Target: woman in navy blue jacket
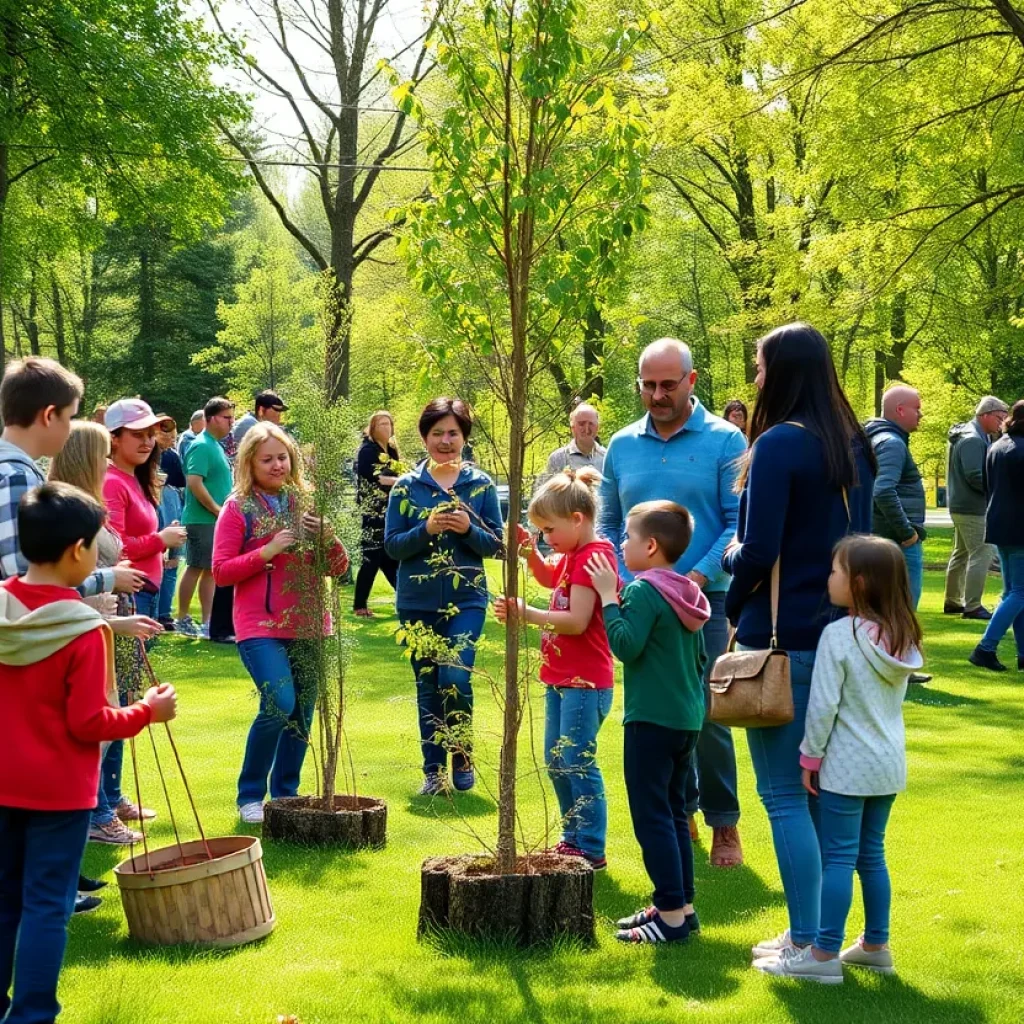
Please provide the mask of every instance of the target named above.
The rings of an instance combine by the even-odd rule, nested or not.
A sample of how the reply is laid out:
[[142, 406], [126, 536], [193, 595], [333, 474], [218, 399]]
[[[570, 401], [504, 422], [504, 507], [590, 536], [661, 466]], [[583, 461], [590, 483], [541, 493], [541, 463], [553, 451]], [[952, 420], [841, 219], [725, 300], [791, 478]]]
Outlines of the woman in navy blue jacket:
[[427, 450], [427, 459], [396, 482], [388, 499], [384, 539], [385, 553], [399, 562], [396, 598], [397, 612], [404, 628], [427, 627], [449, 643], [454, 666], [422, 656], [413, 656], [425, 780], [420, 794], [435, 795], [447, 787], [448, 748], [452, 748], [452, 781], [456, 789], [469, 790], [476, 782], [469, 754], [472, 719], [471, 671], [475, 661], [475, 646], [483, 629], [489, 595], [483, 559], [495, 555], [502, 546], [502, 519], [495, 485], [485, 473], [460, 458], [473, 426], [467, 406], [460, 399], [438, 398], [428, 404], [419, 419], [419, 430]]
[[750, 422], [750, 448], [739, 480], [742, 488], [736, 542], [728, 548], [722, 561], [733, 577], [726, 599], [726, 612], [737, 631], [737, 643], [747, 649], [766, 649], [772, 645], [770, 594], [772, 568], [779, 560], [780, 576], [777, 646], [789, 653], [795, 713], [793, 722], [782, 726], [746, 730], [759, 794], [768, 814], [789, 913], [790, 928], [777, 938], [764, 941], [752, 949], [755, 960], [814, 942], [820, 920], [821, 856], [812, 816], [817, 810], [802, 784], [799, 756], [817, 643], [825, 626], [842, 612], [830, 604], [827, 591], [834, 544], [847, 533], [870, 533], [875, 462], [872, 449], [838, 381], [828, 344], [815, 328], [797, 323], [777, 328], [759, 341], [757, 349], [757, 384], [761, 390]]

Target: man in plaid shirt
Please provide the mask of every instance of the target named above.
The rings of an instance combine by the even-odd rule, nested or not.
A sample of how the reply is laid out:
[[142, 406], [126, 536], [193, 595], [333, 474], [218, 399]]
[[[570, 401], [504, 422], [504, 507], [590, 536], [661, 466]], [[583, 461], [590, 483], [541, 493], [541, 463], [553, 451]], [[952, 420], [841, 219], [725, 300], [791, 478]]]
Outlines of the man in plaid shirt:
[[[83, 389], [81, 379], [51, 359], [32, 357], [9, 364], [0, 385], [0, 413], [4, 426], [0, 441], [0, 579], [24, 574], [28, 566], [20, 549], [17, 520], [18, 504], [25, 492], [45, 482], [45, 477], [34, 460], [53, 456], [61, 450], [70, 433], [72, 419], [77, 413]], [[86, 597], [110, 591], [114, 588], [115, 569], [105, 569], [93, 573], [78, 590]]]

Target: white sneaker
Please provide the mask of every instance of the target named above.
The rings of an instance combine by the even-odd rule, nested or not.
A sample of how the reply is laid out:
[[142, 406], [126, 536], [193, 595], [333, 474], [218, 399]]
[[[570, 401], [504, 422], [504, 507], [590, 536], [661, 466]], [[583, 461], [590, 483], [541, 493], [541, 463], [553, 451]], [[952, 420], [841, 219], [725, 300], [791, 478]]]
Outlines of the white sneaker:
[[763, 941], [752, 948], [752, 959], [756, 960], [765, 957], [777, 956], [785, 950], [798, 950], [802, 947], [796, 947], [792, 940], [788, 929], [775, 938]]
[[784, 949], [779, 955], [761, 958], [755, 961], [753, 966], [763, 973], [784, 977], [813, 981], [820, 984], [834, 985], [843, 984], [842, 962], [837, 958], [825, 961], [818, 961], [813, 955], [811, 946], [809, 946], [798, 950]]
[[895, 969], [892, 954], [888, 947], [875, 951], [868, 951], [863, 948], [863, 936], [856, 943], [840, 953], [840, 961], [845, 965], [862, 967], [877, 972], [887, 974], [895, 974]]
[[209, 623], [203, 622], [199, 628], [199, 638], [205, 640], [210, 640], [210, 630]]
[[248, 824], [256, 824], [264, 822], [264, 807], [262, 802], [251, 802], [239, 806], [239, 814], [242, 822]]

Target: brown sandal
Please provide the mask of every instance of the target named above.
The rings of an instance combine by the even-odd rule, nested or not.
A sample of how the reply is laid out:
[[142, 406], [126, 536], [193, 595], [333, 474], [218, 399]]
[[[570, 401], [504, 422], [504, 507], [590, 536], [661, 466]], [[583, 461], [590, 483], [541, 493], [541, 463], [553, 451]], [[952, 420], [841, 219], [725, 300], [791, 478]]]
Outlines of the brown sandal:
[[375, 618], [375, 614], [367, 608], [353, 610], [356, 617], [370, 619]]

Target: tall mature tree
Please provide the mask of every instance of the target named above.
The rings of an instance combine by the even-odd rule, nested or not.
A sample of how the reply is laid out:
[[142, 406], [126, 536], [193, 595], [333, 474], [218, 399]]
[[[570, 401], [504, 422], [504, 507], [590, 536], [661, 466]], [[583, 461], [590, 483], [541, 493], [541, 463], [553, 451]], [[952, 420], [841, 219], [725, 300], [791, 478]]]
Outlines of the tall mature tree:
[[[222, 127], [233, 146], [245, 157], [254, 179], [284, 225], [322, 272], [328, 272], [333, 282], [330, 308], [334, 311], [328, 329], [327, 369], [330, 393], [336, 398], [349, 396], [351, 355], [350, 310], [355, 270], [393, 235], [395, 225], [388, 221], [378, 222], [357, 238], [357, 222], [378, 184], [383, 171], [415, 145], [415, 135], [407, 125], [408, 109], [399, 107], [388, 120], [365, 116], [369, 108], [378, 108], [387, 98], [386, 81], [375, 58], [381, 26], [390, 13], [389, 0], [244, 0], [261, 33], [290, 68], [290, 74], [278, 73], [269, 62], [255, 56], [242, 37], [225, 24], [216, 6], [208, 0], [215, 23], [236, 57], [240, 69], [258, 89], [286, 103], [294, 119], [298, 141], [290, 145], [315, 183], [329, 233], [325, 243], [298, 221], [283, 188], [272, 181], [260, 162], [265, 147], [238, 126], [225, 122]], [[409, 82], [416, 89], [431, 69], [427, 45], [429, 27], [390, 61], [397, 61], [414, 52]], [[308, 63], [304, 53], [310, 50], [329, 68], [329, 85]]]
[[[172, 209], [192, 210], [194, 192], [221, 193], [232, 185], [235, 175], [222, 160], [213, 119], [239, 116], [243, 105], [233, 93], [213, 84], [209, 73], [217, 55], [212, 40], [178, 0], [19, 0], [0, 7], [0, 309], [5, 298], [4, 218], [12, 190], [42, 168], [65, 180], [102, 184], [114, 201], [145, 203], [146, 195], [139, 182], [151, 174], [146, 157], [161, 163], [173, 160], [176, 173], [164, 186], [177, 192]], [[6, 352], [3, 336], [4, 317], [0, 314], [0, 351]]]

